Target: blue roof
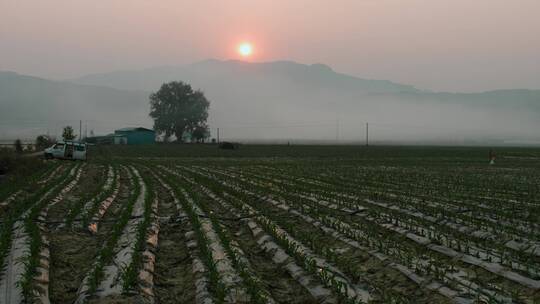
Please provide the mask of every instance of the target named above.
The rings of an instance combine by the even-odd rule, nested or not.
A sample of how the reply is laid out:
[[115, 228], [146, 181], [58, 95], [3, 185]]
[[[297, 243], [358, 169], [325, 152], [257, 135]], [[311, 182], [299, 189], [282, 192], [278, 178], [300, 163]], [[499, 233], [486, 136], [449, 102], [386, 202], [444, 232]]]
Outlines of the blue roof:
[[141, 131], [152, 132], [156, 132], [153, 130], [141, 127], [126, 127], [128, 128], [123, 128], [115, 130], [115, 132], [130, 132]]

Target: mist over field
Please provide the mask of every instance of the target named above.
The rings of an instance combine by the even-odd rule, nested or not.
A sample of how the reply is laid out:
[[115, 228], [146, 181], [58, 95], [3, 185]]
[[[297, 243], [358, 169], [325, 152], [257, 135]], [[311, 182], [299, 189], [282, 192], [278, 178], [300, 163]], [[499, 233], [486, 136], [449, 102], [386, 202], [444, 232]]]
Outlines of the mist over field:
[[74, 79], [54, 81], [6, 72], [0, 72], [0, 117], [2, 121], [1, 138], [32, 138], [44, 132], [56, 135], [65, 124], [72, 124], [77, 128], [80, 120], [96, 134], [108, 134], [116, 128], [138, 125], [152, 127], [152, 122], [148, 115], [149, 109], [148, 96], [159, 89], [162, 83], [175, 80], [187, 82], [197, 89], [201, 89], [210, 101], [209, 124], [213, 138], [218, 127], [222, 139], [245, 141], [303, 142], [310, 141], [337, 143], [364, 143], [367, 122], [370, 140], [375, 143], [460, 144], [527, 144], [540, 142], [540, 137], [536, 131], [540, 126], [540, 90], [505, 90], [476, 93], [445, 93], [433, 92], [385, 80], [368, 80], [336, 72], [331, 67], [321, 64], [306, 65], [289, 61], [254, 63], [235, 61], [207, 60], [189, 65], [159, 67], [141, 70], [122, 71], [89, 75]]
[[[202, 91], [210, 101], [208, 123], [212, 137], [217, 137], [217, 127], [223, 140], [276, 142], [365, 143], [367, 122], [372, 143], [477, 145], [540, 144], [540, 68], [539, 1], [521, 0], [510, 3], [504, 0], [406, 1], [345, 1], [339, 5], [321, 0], [212, 1], [208, 0], [165, 1], [120, 0], [112, 2], [34, 1], [7, 0], [0, 2], [0, 138], [11, 142], [17, 138], [31, 140], [43, 133], [58, 137], [63, 125], [72, 125], [78, 134], [81, 119], [83, 130], [102, 136], [118, 128], [134, 126], [152, 127], [148, 97], [167, 81], [183, 81]], [[208, 17], [214, 12], [220, 12], [219, 16]]]
[[[221, 139], [248, 141], [346, 143], [364, 143], [367, 122], [372, 143], [447, 144], [540, 144], [540, 81], [538, 1], [522, 0], [510, 3], [502, 0], [454, 1], [345, 1], [341, 6], [318, 0], [238, 1], [234, 3], [202, 0], [148, 2], [139, 0], [96, 3], [55, 0], [53, 4], [37, 1], [9, 1], [0, 2], [0, 138], [9, 141], [19, 138], [30, 140], [43, 132], [58, 137], [62, 127], [70, 123], [78, 131], [81, 119], [84, 128], [96, 134], [108, 134], [116, 128], [135, 126], [152, 127], [148, 97], [166, 81], [184, 81], [203, 91], [210, 101], [208, 125], [214, 138], [219, 127]], [[220, 12], [220, 16], [208, 18], [209, 12]], [[241, 45], [247, 45], [247, 53], [240, 52]]]

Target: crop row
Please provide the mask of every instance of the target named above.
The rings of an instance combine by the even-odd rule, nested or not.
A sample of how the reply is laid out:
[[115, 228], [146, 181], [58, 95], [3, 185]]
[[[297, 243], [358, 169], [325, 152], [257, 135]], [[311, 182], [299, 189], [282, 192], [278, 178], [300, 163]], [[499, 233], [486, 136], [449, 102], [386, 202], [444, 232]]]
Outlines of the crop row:
[[[492, 237], [484, 231], [476, 229], [463, 223], [459, 224], [425, 214], [419, 208], [409, 209], [399, 205], [359, 198], [359, 197], [333, 191], [321, 191], [289, 182], [287, 184], [279, 183], [281, 191], [301, 193], [309, 199], [315, 199], [319, 201], [330, 201], [344, 205], [349, 208], [367, 210], [380, 218], [384, 222], [389, 222], [414, 232], [459, 251], [474, 255], [489, 262], [498, 262], [509, 267], [526, 273], [535, 278], [538, 274], [538, 269], [536, 265], [536, 257], [539, 253], [531, 243], [523, 239], [519, 242], [514, 240], [501, 242], [500, 238]], [[278, 183], [274, 177], [272, 181]], [[261, 180], [268, 180], [266, 177]]]
[[[377, 223], [372, 223], [372, 221], [368, 221], [365, 225], [361, 227], [361, 231], [366, 231], [373, 230], [373, 227], [377, 227], [379, 225], [372, 225]], [[306, 212], [306, 210], [310, 210], [304, 207], [314, 204], [313, 203], [312, 201], [310, 204], [309, 200], [304, 200], [304, 202], [300, 203], [300, 206], [304, 206], [302, 210], [302, 212]], [[380, 237], [379, 233], [382, 231], [379, 228], [379, 231], [374, 231], [373, 239], [374, 238], [375, 239], [380, 238]], [[261, 187], [262, 192], [267, 192], [267, 188]], [[315, 210], [319, 211], [321, 210], [320, 206], [317, 207], [312, 209]], [[244, 179], [242, 184], [246, 185], [246, 182]], [[412, 255], [409, 252], [409, 256], [414, 256], [414, 254]], [[230, 176], [229, 178], [228, 176], [227, 180], [231, 180]], [[290, 198], [292, 202], [293, 200], [294, 202], [294, 198]], [[374, 244], [368, 244], [368, 245], [372, 246]], [[487, 293], [488, 295], [494, 293]], [[350, 213], [353, 210], [349, 210]], [[295, 199], [298, 201], [298, 198]], [[357, 223], [354, 224], [357, 225]], [[380, 244], [380, 239], [379, 242]], [[396, 246], [395, 244], [394, 247]]]

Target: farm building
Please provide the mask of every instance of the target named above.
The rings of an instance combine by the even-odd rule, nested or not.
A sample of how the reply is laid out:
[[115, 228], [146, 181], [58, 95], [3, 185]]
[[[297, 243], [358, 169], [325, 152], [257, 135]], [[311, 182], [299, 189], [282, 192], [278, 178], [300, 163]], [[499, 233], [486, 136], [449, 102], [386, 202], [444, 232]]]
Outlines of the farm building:
[[134, 128], [124, 128], [115, 130], [114, 135], [114, 144], [153, 144], [155, 141], [155, 137], [156, 135], [154, 130], [149, 129], [140, 127]]

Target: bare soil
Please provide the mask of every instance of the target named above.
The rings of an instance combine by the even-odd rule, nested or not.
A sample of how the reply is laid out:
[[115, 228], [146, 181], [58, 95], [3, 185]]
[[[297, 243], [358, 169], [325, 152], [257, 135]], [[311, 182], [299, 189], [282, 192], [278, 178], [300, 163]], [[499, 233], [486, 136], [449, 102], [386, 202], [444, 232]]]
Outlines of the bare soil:
[[[289, 274], [286, 270], [273, 263], [271, 256], [259, 247], [250, 231], [246, 221], [236, 220], [224, 220], [220, 222], [226, 227], [230, 234], [231, 239], [236, 240], [251, 265], [255, 275], [261, 280], [265, 288], [277, 303], [318, 303], [318, 301], [311, 296], [308, 291], [293, 278]], [[206, 209], [210, 211], [216, 216], [224, 218], [234, 218], [240, 216], [239, 214], [234, 214], [216, 202], [207, 197], [198, 202]]]
[[[63, 226], [57, 229], [52, 229], [49, 235], [51, 259], [50, 272], [50, 281], [49, 290], [51, 303], [63, 303], [70, 304], [74, 302], [77, 295], [77, 291], [85, 277], [91, 269], [100, 248], [106, 239], [115, 217], [116, 217], [129, 196], [129, 180], [122, 174], [121, 180], [120, 193], [118, 200], [105, 215], [104, 220], [97, 235], [93, 235], [87, 230], [83, 228], [70, 228]], [[53, 207], [49, 212], [49, 220], [59, 220], [65, 218], [66, 213], [69, 209], [69, 202], [76, 202], [75, 196], [78, 192], [75, 193]], [[81, 183], [74, 191], [84, 191], [94, 183], [99, 182], [93, 178], [99, 175], [93, 166], [89, 166], [88, 170], [88, 174], [84, 174], [81, 178]], [[72, 227], [79, 227], [77, 224]]]
[[193, 274], [192, 263], [187, 246], [187, 241], [184, 236], [187, 231], [186, 226], [176, 221], [178, 217], [178, 212], [173, 199], [168, 191], [162, 187], [159, 186], [154, 188], [157, 193], [159, 201], [159, 208], [158, 206], [159, 217], [163, 219], [160, 223], [160, 228], [156, 256], [156, 260], [154, 281], [155, 283], [154, 290], [156, 297], [156, 302], [164, 304], [173, 303], [195, 303], [195, 279]]

